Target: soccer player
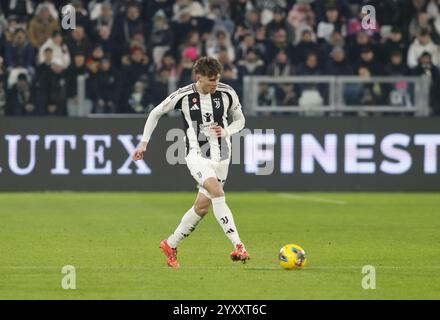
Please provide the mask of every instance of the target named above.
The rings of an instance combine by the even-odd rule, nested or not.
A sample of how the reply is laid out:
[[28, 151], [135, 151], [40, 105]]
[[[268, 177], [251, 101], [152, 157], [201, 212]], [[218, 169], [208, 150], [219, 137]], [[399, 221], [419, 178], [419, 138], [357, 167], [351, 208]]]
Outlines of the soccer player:
[[[196, 78], [196, 82], [179, 89], [170, 95], [151, 111], [144, 128], [143, 138], [133, 154], [133, 161], [142, 159], [153, 131], [162, 115], [173, 110], [179, 109], [183, 115], [186, 147], [186, 155], [185, 159], [188, 169], [198, 184], [198, 193], [194, 204], [185, 214], [173, 234], [161, 242], [160, 246], [167, 258], [168, 267], [178, 268], [177, 247], [182, 240], [193, 232], [197, 225], [208, 212], [211, 205], [217, 221], [222, 227], [224, 232], [234, 246], [234, 250], [230, 255], [232, 260], [246, 262], [250, 257], [241, 240], [231, 211], [226, 202], [223, 185], [226, 181], [231, 154], [231, 147], [230, 136], [244, 128], [245, 120], [237, 94], [230, 86], [219, 82], [222, 71], [222, 66], [216, 59], [209, 57], [201, 57], [194, 63], [193, 70]], [[233, 119], [229, 125], [228, 119]]]

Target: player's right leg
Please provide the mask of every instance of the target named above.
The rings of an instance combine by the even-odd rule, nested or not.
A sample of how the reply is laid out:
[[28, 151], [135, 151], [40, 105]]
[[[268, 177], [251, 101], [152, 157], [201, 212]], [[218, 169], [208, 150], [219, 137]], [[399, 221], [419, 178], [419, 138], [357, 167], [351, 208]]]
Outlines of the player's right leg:
[[230, 240], [234, 246], [235, 250], [231, 254], [231, 259], [234, 261], [241, 261], [245, 262], [246, 260], [250, 259], [249, 255], [246, 250], [244, 245], [240, 239], [238, 231], [236, 226], [234, 220], [232, 213], [230, 209], [226, 203], [225, 197], [222, 185], [216, 178], [209, 178], [203, 183], [203, 187], [208, 191], [211, 196], [211, 202], [213, 207], [213, 211], [216, 218], [218, 222], [221, 226], [226, 235]]
[[177, 228], [176, 229], [173, 234], [170, 235], [168, 239], [162, 241], [160, 245], [161, 249], [167, 257], [167, 263], [169, 267], [177, 268], [180, 266], [177, 257], [177, 247], [181, 241], [182, 241], [192, 233], [195, 229], [197, 225], [206, 214], [208, 213], [211, 202], [210, 199], [201, 193], [198, 193], [197, 197], [193, 206], [186, 212]]

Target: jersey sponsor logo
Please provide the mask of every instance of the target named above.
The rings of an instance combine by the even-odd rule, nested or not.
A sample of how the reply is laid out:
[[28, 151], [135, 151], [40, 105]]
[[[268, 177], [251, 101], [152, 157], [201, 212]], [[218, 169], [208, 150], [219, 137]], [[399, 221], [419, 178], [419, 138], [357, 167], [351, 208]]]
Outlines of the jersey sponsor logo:
[[212, 113], [207, 113], [203, 114], [204, 119], [205, 117], [205, 122], [210, 122], [212, 121], [211, 117], [212, 119]]

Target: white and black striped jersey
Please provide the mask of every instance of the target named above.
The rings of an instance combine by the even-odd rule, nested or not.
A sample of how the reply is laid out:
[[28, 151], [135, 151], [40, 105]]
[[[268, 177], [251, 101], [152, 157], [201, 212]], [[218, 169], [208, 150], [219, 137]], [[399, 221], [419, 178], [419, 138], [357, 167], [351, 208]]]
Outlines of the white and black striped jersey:
[[[215, 161], [219, 161], [229, 159], [231, 146], [230, 137], [233, 134], [243, 129], [245, 122], [238, 96], [233, 88], [228, 85], [221, 83], [218, 84], [216, 92], [212, 94], [202, 94], [197, 91], [195, 82], [174, 92], [152, 110], [146, 122], [142, 141], [148, 142], [155, 127], [160, 117], [166, 113], [177, 109], [181, 110], [184, 122], [185, 137], [187, 154], [192, 149], [199, 151], [203, 157], [209, 158]], [[218, 138], [211, 135], [209, 129], [216, 125], [224, 127], [225, 137]], [[231, 118], [233, 122], [227, 124]]]

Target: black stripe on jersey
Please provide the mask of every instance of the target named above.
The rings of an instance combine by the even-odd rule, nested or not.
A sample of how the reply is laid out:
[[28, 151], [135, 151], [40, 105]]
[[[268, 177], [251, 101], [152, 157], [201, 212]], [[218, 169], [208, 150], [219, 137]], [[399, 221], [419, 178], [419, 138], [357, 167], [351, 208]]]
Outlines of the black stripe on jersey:
[[183, 97], [179, 99], [174, 108], [176, 110], [181, 110], [182, 106], [182, 102], [185, 96], [183, 96]]
[[[217, 122], [220, 127], [224, 128], [223, 116], [224, 112], [224, 108], [222, 96], [222, 92], [221, 91], [217, 91], [213, 94], [211, 94], [211, 100], [214, 117], [214, 122]], [[220, 159], [223, 160], [228, 159], [229, 155], [229, 150], [228, 146], [224, 137], [218, 138], [218, 140], [220, 148]]]
[[220, 88], [228, 89], [229, 90], [233, 90], [233, 89], [232, 87], [228, 85], [223, 83], [219, 83], [218, 86]]
[[[199, 146], [202, 152], [202, 156], [209, 158], [210, 156], [210, 152], [209, 148], [204, 152], [205, 147], [203, 148], [204, 145], [208, 143], [207, 137], [200, 131], [200, 127], [203, 123], [201, 106], [199, 93], [195, 92], [197, 93], [192, 93], [188, 95], [188, 100], [189, 110], [191, 121], [196, 123], [195, 131]], [[189, 151], [187, 148], [187, 152]]]
[[220, 91], [223, 92], [227, 95], [229, 101], [229, 105], [228, 109], [233, 107], [232, 106], [233, 101], [232, 96], [229, 92], [225, 91]]

